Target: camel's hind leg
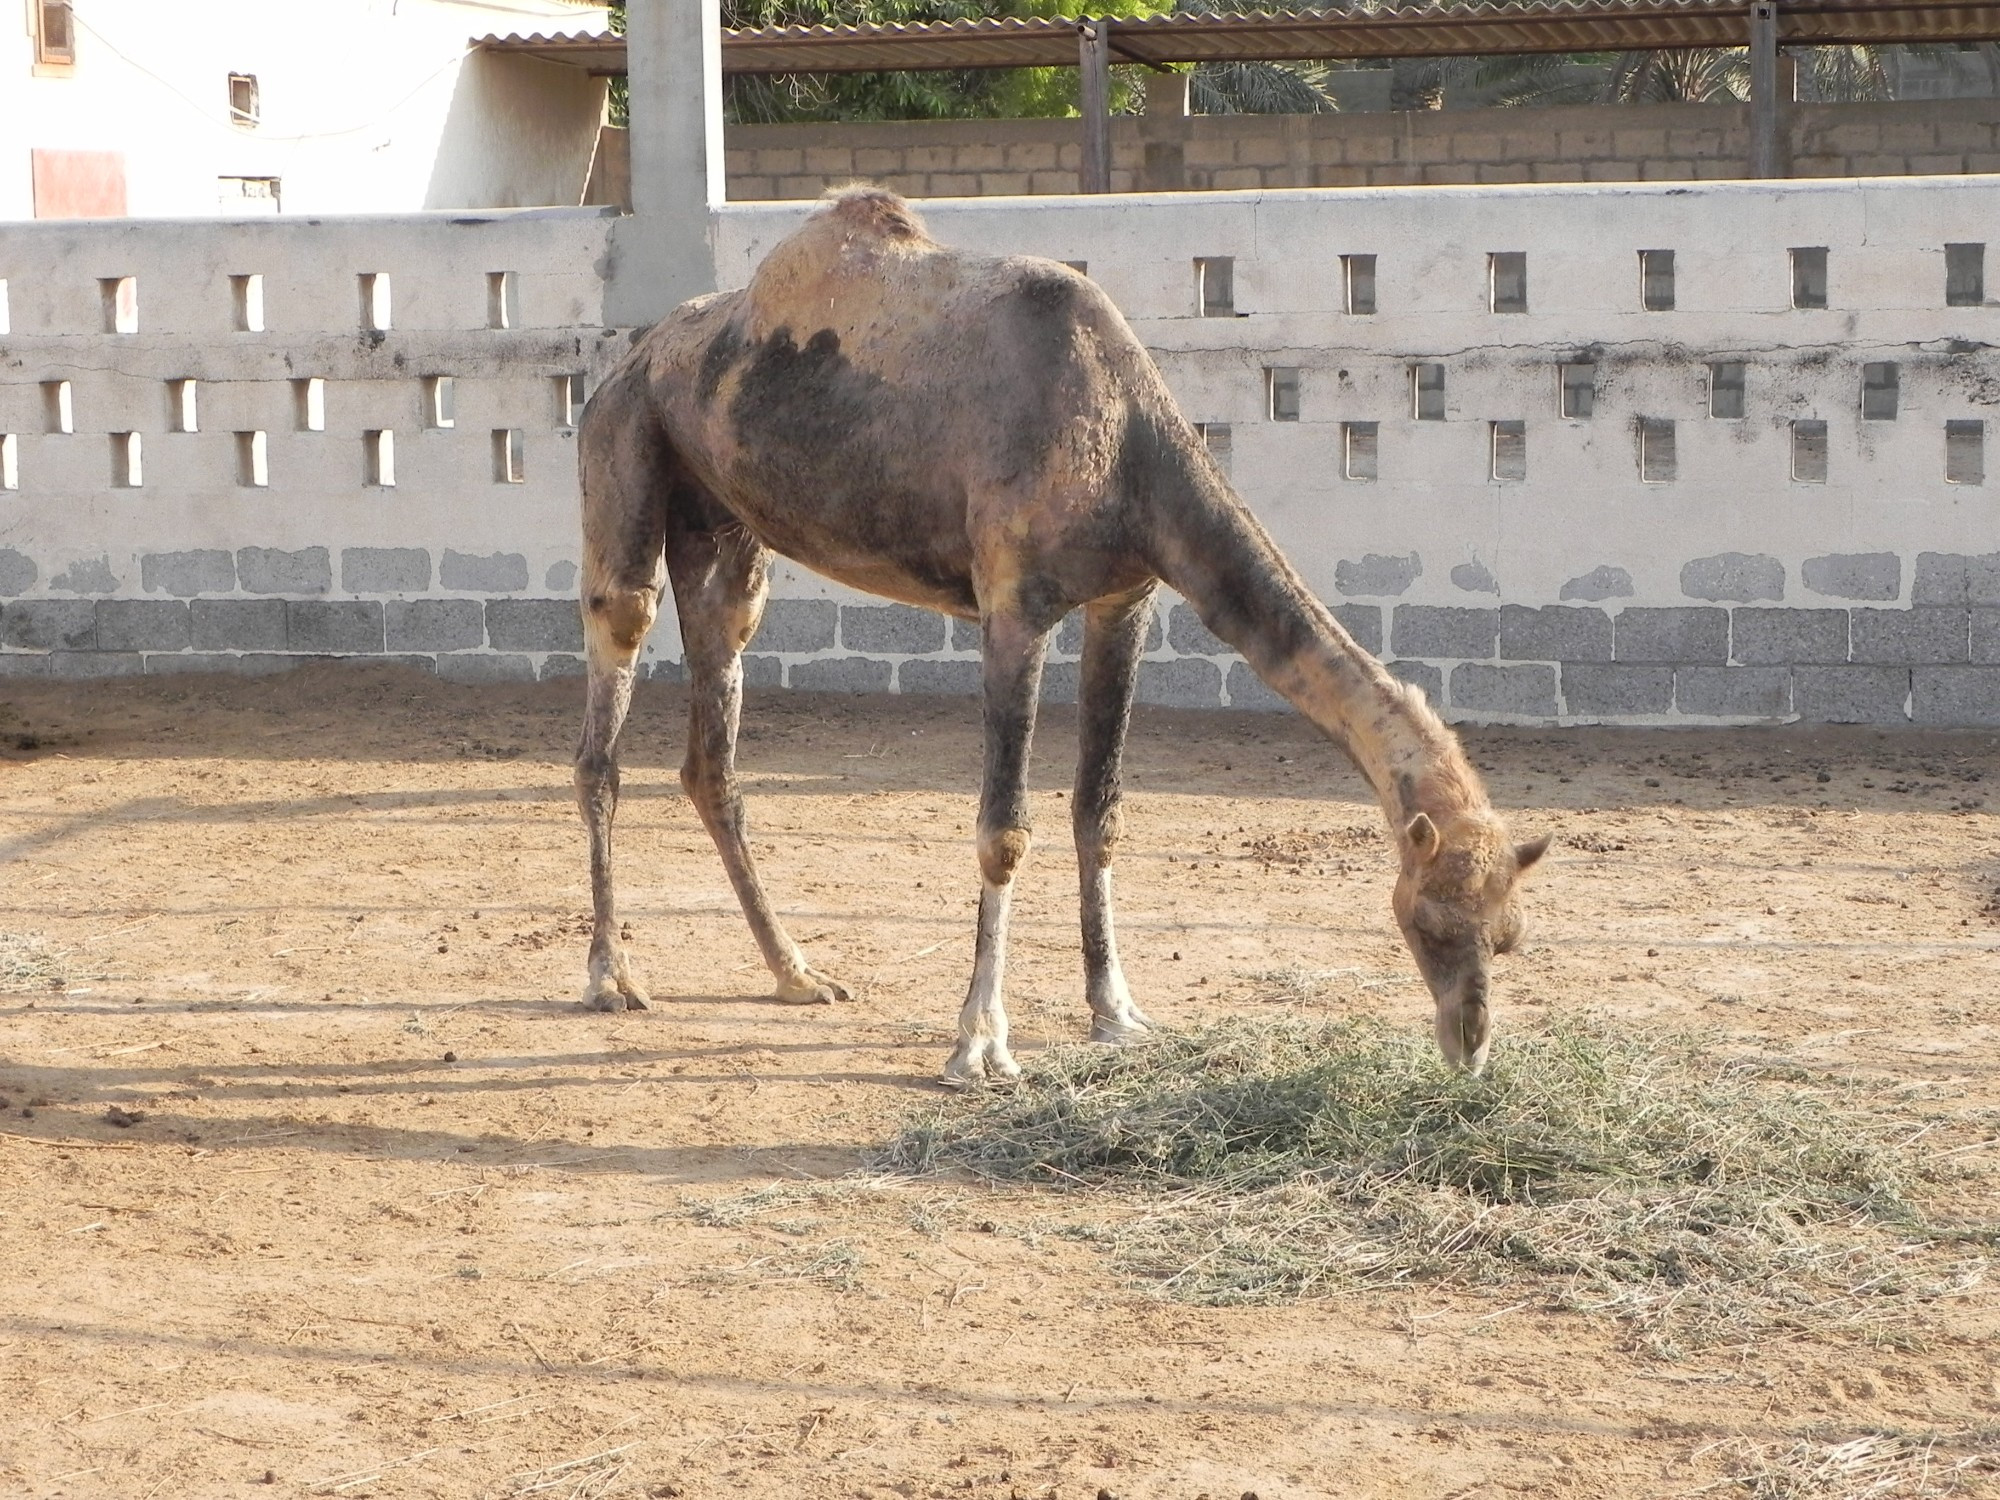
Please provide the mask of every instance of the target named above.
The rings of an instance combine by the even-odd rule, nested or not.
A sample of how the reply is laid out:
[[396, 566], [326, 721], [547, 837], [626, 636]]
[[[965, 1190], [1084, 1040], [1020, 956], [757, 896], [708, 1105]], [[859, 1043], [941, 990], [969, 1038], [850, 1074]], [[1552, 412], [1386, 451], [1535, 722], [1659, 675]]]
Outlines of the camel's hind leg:
[[679, 614], [689, 680], [690, 722], [681, 782], [715, 844], [760, 951], [776, 982], [776, 998], [793, 1003], [825, 1003], [852, 998], [846, 988], [810, 967], [801, 949], [785, 931], [763, 890], [747, 838], [744, 805], [734, 767], [742, 688], [741, 652], [757, 628], [764, 607], [769, 553], [737, 523], [710, 530], [674, 528], [667, 541], [667, 561]]
[[631, 973], [615, 912], [611, 836], [620, 785], [615, 745], [629, 708], [639, 653], [655, 619], [664, 578], [663, 549], [669, 478], [663, 440], [642, 420], [629, 420], [628, 392], [607, 385], [586, 413], [582, 462], [584, 553], [581, 586], [588, 666], [586, 714], [574, 766], [576, 794], [589, 837], [593, 919], [584, 1005], [603, 1011], [646, 1008], [647, 996]]
[[1140, 657], [1152, 616], [1151, 589], [1135, 598], [1101, 601], [1086, 608], [1079, 692], [1080, 746], [1072, 809], [1080, 882], [1082, 943], [1086, 977], [1086, 996], [1092, 1015], [1091, 1040], [1102, 1042], [1123, 1042], [1151, 1029], [1153, 1023], [1133, 1005], [1116, 947], [1110, 871], [1121, 826], [1121, 761]]

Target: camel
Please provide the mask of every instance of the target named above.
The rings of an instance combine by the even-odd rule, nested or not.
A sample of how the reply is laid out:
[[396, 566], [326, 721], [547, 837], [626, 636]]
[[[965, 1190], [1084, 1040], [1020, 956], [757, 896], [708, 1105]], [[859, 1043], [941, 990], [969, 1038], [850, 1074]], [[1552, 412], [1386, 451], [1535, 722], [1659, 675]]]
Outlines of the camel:
[[1522, 934], [1517, 882], [1549, 842], [1512, 843], [1475, 770], [1424, 696], [1362, 650], [1304, 583], [1227, 482], [1122, 315], [1090, 279], [1052, 260], [967, 254], [937, 244], [904, 200], [882, 189], [837, 189], [764, 259], [744, 289], [693, 298], [642, 335], [591, 398], [579, 429], [588, 699], [574, 777], [589, 842], [594, 917], [584, 1004], [603, 1011], [646, 1007], [615, 917], [611, 838], [619, 781], [615, 750], [643, 645], [670, 581], [684, 645], [690, 717], [682, 784], [716, 846], [781, 1000], [814, 1004], [849, 998], [846, 989], [813, 967], [779, 921], [756, 873], [734, 766], [744, 649], [758, 628], [774, 552], [859, 590], [980, 624], [985, 758], [975, 841], [981, 881], [973, 972], [942, 1081], [955, 1086], [1015, 1077], [1003, 997], [1010, 897], [1031, 845], [1024, 786], [1048, 634], [1072, 609], [1081, 609], [1080, 749], [1072, 802], [1090, 1038], [1125, 1043], [1153, 1028], [1126, 985], [1115, 940], [1110, 873], [1120, 830], [1121, 755], [1156, 587], [1166, 583], [1272, 687], [1337, 742], [1375, 789], [1399, 850], [1393, 912], [1435, 1002], [1437, 1042], [1450, 1062], [1477, 1071], [1489, 1054], [1489, 968]]

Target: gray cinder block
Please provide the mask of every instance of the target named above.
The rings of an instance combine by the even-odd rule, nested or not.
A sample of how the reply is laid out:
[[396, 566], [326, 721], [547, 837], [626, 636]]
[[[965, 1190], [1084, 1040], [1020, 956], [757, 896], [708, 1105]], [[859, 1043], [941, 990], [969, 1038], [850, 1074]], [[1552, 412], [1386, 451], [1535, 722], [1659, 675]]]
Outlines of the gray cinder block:
[[476, 650], [485, 644], [484, 611], [481, 601], [465, 599], [388, 600], [383, 607], [387, 649], [392, 651], [445, 652]]
[[860, 693], [889, 691], [892, 664], [884, 660], [852, 656], [793, 663], [789, 678], [790, 686], [796, 689]]
[[498, 553], [482, 556], [445, 550], [440, 563], [440, 584], [444, 589], [488, 593], [510, 593], [524, 591], [528, 586], [528, 567], [525, 557], [519, 554]]
[[1464, 661], [1452, 669], [1449, 689], [1451, 706], [1457, 710], [1548, 718], [1557, 715], [1556, 668], [1544, 665], [1519, 665], [1499, 666]]
[[1711, 601], [1748, 602], [1782, 600], [1785, 587], [1785, 567], [1776, 557], [1731, 552], [1692, 560], [1683, 565], [1680, 575], [1681, 590], [1686, 597]]
[[1383, 652], [1383, 606], [1347, 603], [1334, 606], [1332, 612], [1336, 620], [1362, 649], [1378, 657]]
[[1857, 663], [1906, 665], [1961, 664], [1969, 661], [1969, 612], [1963, 608], [1920, 607], [1905, 610], [1858, 608], [1851, 611], [1851, 660]]
[[1821, 722], [1887, 724], [1908, 722], [1907, 701], [1910, 689], [1910, 670], [1904, 667], [1847, 665], [1843, 666], [1801, 666], [1794, 669], [1793, 703], [1795, 712], [1804, 720]]
[[1864, 554], [1833, 554], [1806, 559], [1802, 565], [1802, 577], [1807, 589], [1824, 596], [1859, 601], [1891, 601], [1899, 596], [1901, 584], [1901, 560], [1894, 552]]
[[926, 654], [944, 649], [948, 640], [947, 618], [932, 611], [901, 604], [876, 606], [843, 605], [840, 611], [840, 635], [847, 650], [884, 654], [903, 655]]
[[1507, 604], [1499, 610], [1498, 656], [1513, 661], [1558, 661], [1607, 662], [1613, 660], [1613, 627], [1610, 615], [1602, 609], [1560, 605], [1535, 608]]
[[326, 594], [332, 585], [330, 557], [327, 547], [313, 547], [294, 552], [254, 547], [237, 550], [236, 561], [238, 578], [244, 591], [255, 594], [294, 595]]
[[1633, 581], [1627, 569], [1602, 564], [1591, 572], [1566, 580], [1559, 592], [1559, 600], [1566, 601], [1577, 599], [1596, 602], [1611, 598], [1632, 597], [1635, 592]]
[[839, 606], [828, 600], [788, 600], [768, 601], [754, 643], [764, 651], [800, 653], [829, 649], [835, 644]]
[[1783, 666], [1692, 666], [1679, 669], [1676, 674], [1676, 705], [1681, 713], [1701, 716], [1739, 718], [1752, 717], [1767, 718], [1787, 716], [1791, 711], [1791, 670]]
[[1336, 563], [1335, 588], [1343, 596], [1400, 596], [1422, 573], [1420, 554], [1413, 552], [1405, 556], [1364, 555], [1360, 560], [1341, 559]]
[[511, 651], [580, 653], [584, 648], [584, 632], [577, 602], [566, 599], [529, 599], [525, 600], [490, 600], [484, 606], [488, 639], [495, 650]]
[[2000, 605], [2000, 552], [1976, 555], [1941, 554], [1927, 552], [1917, 555], [1912, 588], [1912, 605]]
[[33, 587], [39, 575], [37, 566], [31, 558], [13, 548], [0, 548], [0, 596], [13, 597], [25, 593]]
[[534, 681], [536, 675], [531, 660], [526, 655], [480, 652], [456, 652], [438, 655], [435, 666], [436, 675], [445, 680], [470, 684]]
[[1633, 608], [1627, 608], [1614, 617], [1614, 660], [1622, 662], [1723, 665], [1729, 658], [1729, 612], [1719, 608], [1701, 607]]
[[1561, 686], [1568, 714], [1595, 717], [1655, 715], [1670, 711], [1674, 694], [1674, 668], [1667, 665], [1634, 665], [1615, 663], [1564, 663], [1561, 668]]
[[1444, 701], [1444, 688], [1442, 670], [1431, 663], [1413, 660], [1396, 660], [1384, 663], [1388, 672], [1399, 679], [1421, 689], [1432, 704], [1441, 706]]
[[1743, 608], [1731, 612], [1731, 654], [1735, 661], [1747, 665], [1834, 664], [1847, 662], [1849, 652], [1849, 611], [1836, 609]]
[[115, 592], [121, 582], [111, 573], [108, 556], [92, 559], [74, 560], [68, 568], [51, 579], [49, 585], [50, 589], [83, 594], [107, 594]]
[[287, 641], [290, 650], [309, 653], [378, 654], [384, 650], [383, 608], [380, 601], [286, 601]]
[[428, 550], [413, 548], [347, 548], [341, 553], [341, 587], [349, 593], [422, 593], [430, 587], [431, 559]]
[[193, 648], [198, 651], [243, 651], [264, 652], [283, 651], [287, 645], [286, 602], [275, 599], [239, 600], [218, 600], [196, 599], [189, 605]]
[[2000, 724], [2000, 668], [1973, 666], [1919, 666], [1912, 671], [1912, 715], [1916, 723], [1959, 726]]
[[190, 613], [188, 603], [177, 600], [99, 600], [96, 605], [97, 649], [105, 651], [148, 651], [171, 652], [189, 649], [191, 642]]
[[1451, 582], [1463, 591], [1498, 595], [1499, 591], [1497, 580], [1483, 564], [1475, 560], [1454, 566], [1449, 575]]
[[[900, 663], [896, 680], [901, 692], [916, 694], [970, 695], [981, 692], [982, 680], [980, 663], [971, 661], [912, 660]], [[1049, 674], [1045, 671], [1043, 684], [1046, 689]]]
[[1498, 611], [1490, 609], [1409, 605], [1398, 605], [1393, 611], [1391, 648], [1398, 657], [1490, 659], [1495, 653], [1498, 625]]
[[1234, 655], [1234, 649], [1213, 634], [1191, 607], [1185, 604], [1178, 604], [1172, 609], [1167, 628], [1167, 639], [1175, 651], [1184, 655], [1213, 656]]
[[27, 600], [8, 604], [0, 618], [0, 638], [7, 646], [35, 650], [89, 651], [96, 646], [96, 608], [93, 602], [85, 600]]
[[1136, 694], [1138, 701], [1162, 706], [1219, 707], [1221, 700], [1222, 672], [1213, 661], [1193, 657], [1167, 661], [1147, 661], [1140, 664]]
[[230, 552], [218, 549], [200, 549], [169, 553], [147, 554], [141, 557], [141, 585], [146, 592], [164, 592], [183, 599], [206, 593], [230, 593], [236, 588], [236, 572], [234, 558]]

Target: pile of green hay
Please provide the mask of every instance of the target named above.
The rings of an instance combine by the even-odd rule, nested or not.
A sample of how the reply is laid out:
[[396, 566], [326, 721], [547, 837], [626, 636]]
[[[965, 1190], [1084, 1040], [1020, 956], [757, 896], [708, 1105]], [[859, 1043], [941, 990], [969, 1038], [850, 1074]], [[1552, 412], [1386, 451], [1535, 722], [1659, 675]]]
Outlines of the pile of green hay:
[[[1063, 1048], [1044, 1055], [1015, 1088], [955, 1102], [905, 1130], [888, 1148], [887, 1165], [912, 1173], [948, 1170], [1113, 1195], [1118, 1213], [1074, 1231], [1105, 1239], [1122, 1265], [1172, 1297], [1211, 1304], [1296, 1300], [1419, 1280], [1542, 1286], [1557, 1305], [1614, 1313], [1659, 1353], [1781, 1330], [1912, 1339], [1920, 1303], [1966, 1289], [1985, 1260], [1948, 1262], [1912, 1196], [1920, 1165], [1894, 1143], [1912, 1123], [1880, 1090], [1813, 1077], [1792, 1066], [1728, 1056], [1705, 1037], [1614, 1029], [1602, 1022], [1573, 1018], [1503, 1039], [1484, 1078], [1446, 1068], [1428, 1036], [1376, 1022], [1242, 1021], [1166, 1035], [1129, 1049]], [[1991, 1244], [1990, 1230], [1977, 1227], [1954, 1238]]]

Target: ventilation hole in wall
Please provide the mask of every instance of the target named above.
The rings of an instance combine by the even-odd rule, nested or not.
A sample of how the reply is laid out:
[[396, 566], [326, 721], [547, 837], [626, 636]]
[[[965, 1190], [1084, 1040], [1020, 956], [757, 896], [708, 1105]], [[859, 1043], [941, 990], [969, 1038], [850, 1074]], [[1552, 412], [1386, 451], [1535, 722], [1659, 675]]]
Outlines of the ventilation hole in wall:
[[1646, 311], [1670, 311], [1675, 309], [1675, 286], [1674, 251], [1670, 249], [1640, 250], [1642, 305]]
[[1946, 274], [1946, 306], [1980, 306], [1984, 303], [1983, 266], [1985, 246], [1983, 241], [1945, 244]]
[[1562, 417], [1575, 420], [1589, 420], [1594, 413], [1595, 363], [1567, 363], [1559, 366], [1559, 409]]
[[557, 421], [559, 427], [574, 429], [579, 424], [586, 401], [586, 387], [585, 378], [581, 373], [555, 377]]
[[111, 484], [119, 488], [140, 488], [143, 484], [142, 436], [135, 431], [109, 434], [111, 461]]
[[1897, 419], [1899, 404], [1899, 365], [1894, 362], [1870, 362], [1863, 365], [1861, 402], [1862, 416], [1865, 420], [1889, 421]]
[[502, 271], [487, 273], [488, 305], [488, 327], [494, 329], [511, 329], [519, 326], [518, 293], [518, 279], [515, 273]]
[[260, 332], [265, 330], [264, 298], [264, 277], [260, 274], [230, 275], [233, 320], [236, 331]]
[[1501, 420], [1490, 423], [1490, 477], [1497, 481], [1518, 481], [1527, 478], [1526, 423], [1519, 420]]
[[0, 491], [14, 491], [19, 489], [18, 441], [15, 434], [0, 434]]
[[391, 277], [386, 273], [363, 273], [358, 276], [361, 327], [367, 331], [388, 331], [392, 325], [392, 298]]
[[168, 430], [179, 433], [193, 433], [199, 431], [198, 394], [198, 382], [191, 378], [168, 380]]
[[1210, 457], [1225, 475], [1230, 472], [1233, 449], [1233, 427], [1227, 423], [1198, 423], [1195, 428]]
[[363, 432], [364, 464], [364, 479], [367, 486], [385, 488], [394, 487], [396, 483], [394, 441], [393, 430], [371, 430]]
[[1267, 414], [1271, 420], [1295, 422], [1300, 420], [1300, 400], [1299, 371], [1297, 367], [1267, 367], [1265, 371], [1267, 398]]
[[1233, 257], [1199, 257], [1194, 260], [1196, 280], [1197, 302], [1202, 317], [1231, 317], [1235, 315], [1233, 287]]
[[1719, 362], [1708, 365], [1709, 383], [1709, 413], [1712, 418], [1741, 419], [1745, 414], [1746, 366], [1743, 362]]
[[1378, 477], [1378, 422], [1345, 422], [1342, 427], [1343, 475], [1347, 480], [1372, 481]]
[[1416, 420], [1441, 421], [1445, 419], [1445, 366], [1441, 363], [1419, 363], [1411, 365], [1411, 380], [1413, 415]]
[[1377, 311], [1376, 296], [1376, 256], [1372, 254], [1341, 255], [1345, 311], [1354, 315], [1372, 315]]
[[0, 337], [11, 333], [9, 289], [7, 279], [0, 277]]
[[137, 284], [136, 277], [99, 278], [104, 331], [108, 333], [125, 334], [135, 333], [139, 330]]
[[1791, 477], [1794, 482], [1809, 483], [1826, 483], [1828, 471], [1827, 422], [1816, 419], [1799, 419], [1791, 422]]
[[1642, 418], [1638, 420], [1639, 467], [1641, 480], [1648, 483], [1672, 482], [1677, 476], [1677, 463], [1674, 421], [1670, 419]]
[[318, 432], [325, 430], [325, 381], [321, 377], [295, 379], [291, 383], [293, 392], [295, 424], [298, 430]]
[[424, 426], [433, 429], [452, 429], [455, 425], [455, 379], [450, 376], [427, 376], [423, 382], [424, 396]]
[[1979, 485], [1983, 483], [1984, 420], [1952, 420], [1945, 423], [1946, 481], [1953, 484]]
[[1792, 307], [1801, 309], [1822, 308], [1828, 307], [1828, 286], [1827, 275], [1828, 253], [1826, 247], [1798, 247], [1790, 250], [1792, 277]]
[[525, 431], [520, 429], [497, 429], [492, 431], [492, 450], [495, 483], [518, 484], [524, 481], [525, 459]]
[[242, 431], [234, 434], [237, 460], [237, 484], [242, 487], [263, 488], [269, 485], [267, 446], [266, 434], [262, 431]]
[[66, 379], [42, 383], [45, 431], [55, 434], [69, 434], [75, 431], [72, 383]]
[[1490, 310], [1495, 313], [1524, 313], [1528, 312], [1526, 252], [1496, 252], [1488, 255]]

